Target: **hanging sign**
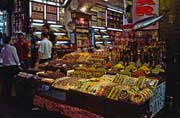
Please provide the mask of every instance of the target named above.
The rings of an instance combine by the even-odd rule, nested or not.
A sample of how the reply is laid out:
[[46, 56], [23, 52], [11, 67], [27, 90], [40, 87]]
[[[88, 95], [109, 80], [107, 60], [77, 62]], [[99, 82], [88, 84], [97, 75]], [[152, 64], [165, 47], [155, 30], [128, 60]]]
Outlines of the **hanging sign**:
[[[159, 14], [159, 0], [134, 0], [133, 3], [133, 23], [135, 23], [143, 19], [154, 16], [158, 16]], [[143, 29], [158, 29], [158, 23], [154, 23], [156, 24], [153, 24]]]

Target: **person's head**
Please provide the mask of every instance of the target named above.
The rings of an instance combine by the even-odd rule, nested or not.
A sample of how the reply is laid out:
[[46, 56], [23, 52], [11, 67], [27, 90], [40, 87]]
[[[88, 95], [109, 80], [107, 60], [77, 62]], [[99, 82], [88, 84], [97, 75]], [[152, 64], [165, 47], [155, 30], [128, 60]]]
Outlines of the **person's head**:
[[41, 35], [42, 40], [44, 38], [48, 38], [48, 33], [46, 32], [42, 32]]
[[9, 36], [7, 36], [3, 38], [4, 45], [5, 44], [10, 44], [11, 42], [11, 37]]
[[19, 33], [18, 36], [19, 41], [22, 42], [25, 40], [24, 35], [23, 33]]
[[44, 24], [42, 27], [42, 32], [49, 32], [49, 24]]

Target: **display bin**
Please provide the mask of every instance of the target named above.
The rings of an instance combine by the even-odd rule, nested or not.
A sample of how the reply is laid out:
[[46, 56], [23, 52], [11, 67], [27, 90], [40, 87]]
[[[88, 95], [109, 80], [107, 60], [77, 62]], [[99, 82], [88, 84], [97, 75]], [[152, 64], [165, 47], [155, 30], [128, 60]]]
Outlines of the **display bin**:
[[131, 104], [132, 103], [119, 102], [111, 100], [106, 100], [105, 105], [106, 103], [105, 112], [105, 118], [111, 118], [109, 117], [116, 118], [144, 118], [145, 115], [148, 116], [150, 115], [148, 111], [148, 101], [147, 101], [144, 103], [139, 105]]
[[117, 101], [89, 94], [88, 94], [73, 90], [69, 90], [69, 93], [67, 97], [68, 101], [70, 105], [75, 106], [79, 108], [85, 109], [92, 112], [102, 116], [106, 118], [141, 118], [146, 117], [150, 118], [153, 117], [158, 116], [160, 111], [164, 108], [165, 102], [165, 96], [166, 82], [164, 81], [160, 81], [158, 85], [154, 91], [153, 90], [153, 94], [151, 98], [145, 102], [141, 104], [136, 104], [124, 101]]
[[96, 96], [80, 92], [73, 90], [69, 90], [69, 93], [67, 98], [70, 105], [84, 109], [88, 110], [99, 115], [100, 115], [104, 116], [105, 114], [105, 106], [106, 108], [105, 99], [102, 97]]
[[38, 95], [43, 97], [47, 99], [49, 99], [58, 103], [61, 103], [68, 104], [67, 97], [67, 93], [68, 95], [69, 91], [62, 89], [56, 89], [58, 88], [51, 87], [50, 90], [45, 91], [41, 92], [38, 93]]
[[[135, 104], [123, 101], [117, 101], [98, 96], [93, 95], [84, 93], [74, 90], [66, 90], [68, 91], [61, 89], [52, 89], [52, 88], [48, 91], [42, 92], [37, 94], [36, 96], [40, 96], [41, 98], [46, 99], [48, 99], [42, 102], [45, 104], [47, 100], [50, 101], [57, 104], [68, 105], [68, 107], [77, 108], [84, 110], [86, 110], [93, 114], [96, 114], [105, 118], [152, 118], [157, 117], [164, 107], [165, 103], [165, 95], [166, 83], [165, 81], [161, 81], [155, 89], [151, 98], [145, 102], [141, 104]], [[81, 114], [80, 110], [77, 114]], [[52, 95], [53, 92], [51, 91], [56, 91]]]
[[69, 90], [68, 99], [70, 105], [74, 106], [91, 111], [92, 112], [102, 116], [106, 118], [139, 118], [148, 111], [148, 101], [142, 104], [138, 105], [121, 101], [117, 101], [108, 99], [103, 97], [100, 97], [84, 93], [79, 92], [74, 90]]

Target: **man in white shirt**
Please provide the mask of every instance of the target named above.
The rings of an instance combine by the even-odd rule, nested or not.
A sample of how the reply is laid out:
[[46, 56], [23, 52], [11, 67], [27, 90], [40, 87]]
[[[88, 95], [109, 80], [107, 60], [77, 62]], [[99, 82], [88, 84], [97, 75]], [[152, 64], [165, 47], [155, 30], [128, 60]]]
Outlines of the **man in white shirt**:
[[11, 38], [9, 37], [5, 37], [4, 40], [5, 45], [4, 46], [1, 51], [2, 62], [3, 68], [3, 86], [4, 98], [5, 96], [7, 100], [10, 100], [12, 96], [11, 95], [11, 90], [12, 88], [14, 75], [15, 75], [21, 70], [23, 69], [20, 67], [20, 63], [16, 48], [15, 47], [11, 45]]
[[48, 38], [48, 34], [46, 32], [42, 32], [41, 36], [42, 40], [39, 46], [38, 52], [38, 56], [36, 64], [36, 68], [38, 65], [38, 64], [47, 62], [48, 61], [51, 59], [52, 48], [52, 44], [50, 40]]

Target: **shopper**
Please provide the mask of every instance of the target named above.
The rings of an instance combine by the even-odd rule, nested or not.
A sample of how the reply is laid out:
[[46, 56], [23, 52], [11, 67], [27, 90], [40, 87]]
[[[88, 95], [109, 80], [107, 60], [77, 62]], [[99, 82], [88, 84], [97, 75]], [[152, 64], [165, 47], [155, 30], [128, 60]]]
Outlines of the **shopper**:
[[35, 66], [35, 64], [37, 60], [38, 54], [38, 50], [39, 46], [38, 42], [40, 42], [40, 41], [39, 37], [38, 37], [34, 35], [33, 34], [33, 30], [30, 26], [29, 31], [29, 32], [31, 40], [31, 47], [30, 45], [31, 53], [31, 59], [30, 64], [31, 68], [34, 68]]
[[21, 65], [23, 69], [27, 69], [29, 65], [28, 62], [28, 54], [30, 50], [28, 49], [30, 48], [29, 43], [25, 38], [23, 33], [19, 33], [18, 36], [18, 40], [15, 44], [15, 46], [17, 50], [18, 55], [20, 60]]
[[49, 41], [48, 37], [48, 33], [46, 32], [42, 32], [41, 36], [42, 40], [39, 46], [38, 53], [38, 57], [36, 62], [36, 66], [37, 68], [40, 63], [44, 63], [50, 60], [51, 59], [52, 49], [52, 45], [51, 41]]
[[[55, 34], [51, 32], [50, 29], [50, 25], [46, 23], [46, 25], [45, 23], [42, 27], [42, 31], [45, 32], [49, 33], [48, 34], [49, 39], [52, 43], [53, 46], [55, 46], [56, 42], [56, 35], [53, 35]], [[54, 55], [55, 51], [53, 47], [52, 49], [52, 54], [51, 58], [53, 59], [55, 54]]]
[[7, 100], [9, 100], [13, 97], [11, 97], [11, 93], [13, 82], [14, 75], [15, 75], [21, 70], [23, 69], [20, 66], [20, 62], [18, 56], [17, 51], [15, 47], [11, 45], [11, 38], [9, 37], [5, 37], [3, 40], [5, 44], [1, 51], [1, 55], [3, 62], [2, 60], [3, 70], [3, 87], [4, 95]]
[[44, 32], [48, 33], [49, 39], [52, 43], [54, 46], [56, 42], [56, 35], [54, 35], [51, 31], [50, 33], [50, 28], [49, 24], [44, 24], [42, 27], [42, 32]]

